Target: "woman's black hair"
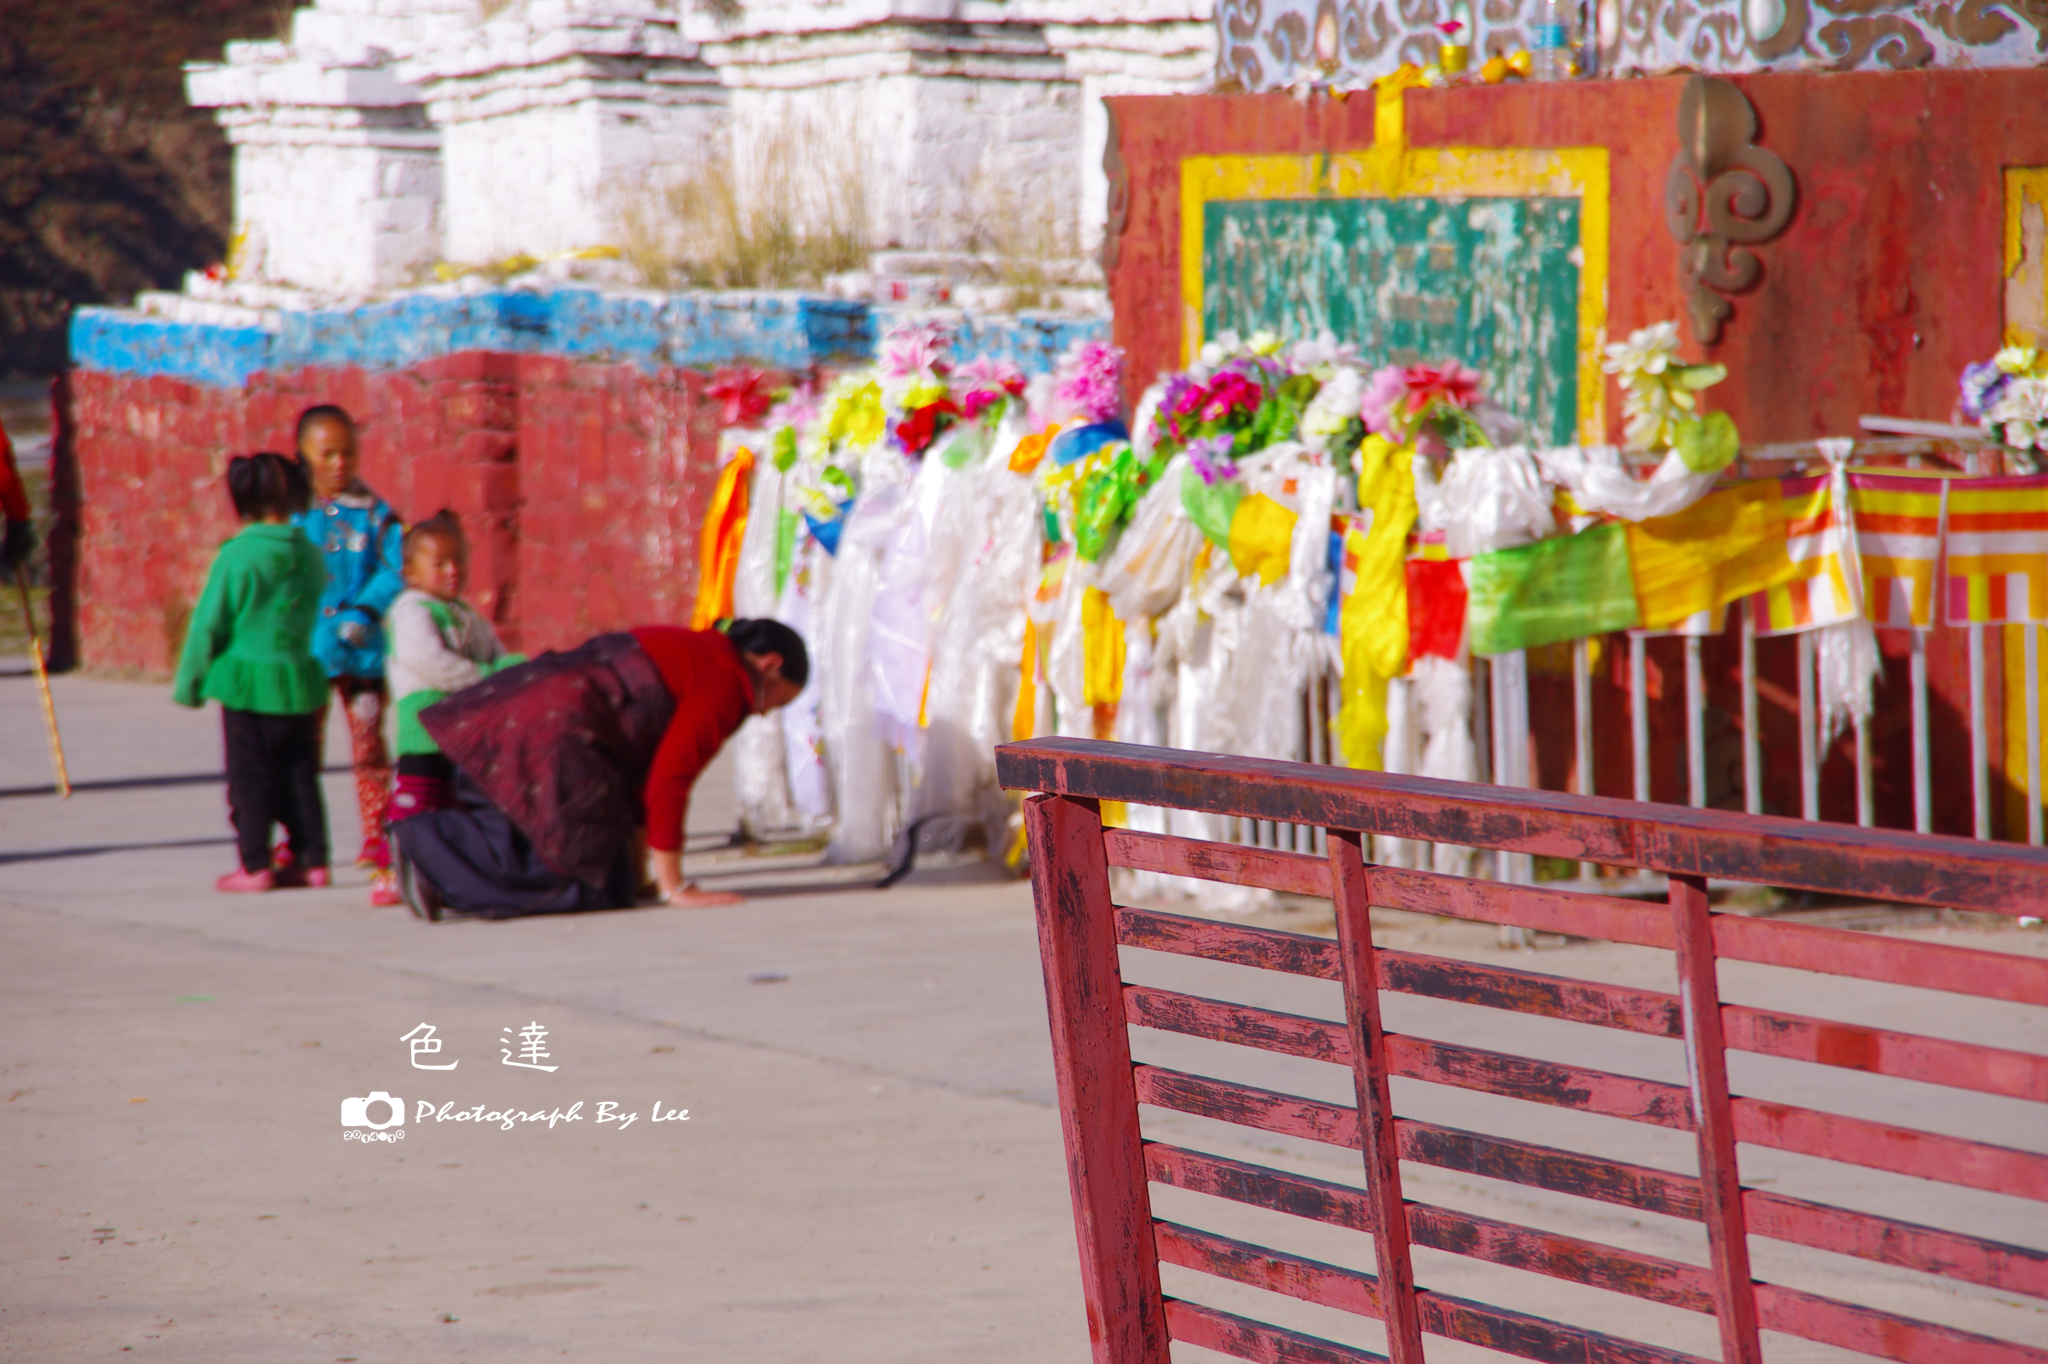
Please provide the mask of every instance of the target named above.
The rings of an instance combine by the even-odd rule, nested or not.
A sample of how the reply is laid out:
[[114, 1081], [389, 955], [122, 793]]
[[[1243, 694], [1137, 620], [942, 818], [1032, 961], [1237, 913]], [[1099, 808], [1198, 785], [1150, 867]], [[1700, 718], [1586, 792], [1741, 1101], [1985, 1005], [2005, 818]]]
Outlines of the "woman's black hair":
[[782, 659], [781, 675], [800, 689], [808, 682], [808, 651], [802, 636], [787, 624], [771, 619], [736, 618], [725, 622], [720, 628], [742, 654], [779, 654]]
[[307, 408], [299, 416], [295, 431], [295, 441], [303, 441], [304, 435], [309, 426], [321, 421], [332, 421], [340, 423], [352, 433], [356, 430], [355, 423], [346, 410], [337, 405], [323, 404]]
[[245, 521], [254, 521], [268, 512], [288, 517], [307, 510], [311, 497], [310, 479], [304, 463], [296, 458], [273, 452], [261, 452], [232, 458], [228, 465], [227, 480], [231, 499], [238, 515]]
[[467, 556], [469, 547], [458, 516], [451, 510], [445, 508], [407, 530], [402, 541], [402, 559], [409, 561], [420, 541], [431, 538], [439, 538], [452, 545], [459, 556]]

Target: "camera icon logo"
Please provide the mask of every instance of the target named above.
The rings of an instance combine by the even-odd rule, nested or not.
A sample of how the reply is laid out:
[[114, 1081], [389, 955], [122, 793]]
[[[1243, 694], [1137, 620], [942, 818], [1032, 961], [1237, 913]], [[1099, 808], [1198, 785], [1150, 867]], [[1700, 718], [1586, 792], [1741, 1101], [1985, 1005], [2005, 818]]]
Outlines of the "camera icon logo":
[[[345, 1098], [341, 1103], [340, 1120], [344, 1127], [360, 1127], [381, 1130], [403, 1123], [405, 1110], [403, 1101], [381, 1090], [372, 1092], [366, 1096]], [[368, 1110], [379, 1102], [389, 1108], [389, 1117], [380, 1123], [371, 1121]]]

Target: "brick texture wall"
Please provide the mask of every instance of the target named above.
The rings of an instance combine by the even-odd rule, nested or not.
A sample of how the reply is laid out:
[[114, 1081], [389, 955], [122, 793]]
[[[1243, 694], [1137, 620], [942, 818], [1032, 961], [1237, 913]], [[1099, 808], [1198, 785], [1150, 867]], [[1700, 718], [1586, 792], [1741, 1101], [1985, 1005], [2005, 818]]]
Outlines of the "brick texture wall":
[[571, 645], [602, 631], [687, 617], [696, 594], [696, 531], [717, 475], [718, 408], [701, 396], [711, 376], [691, 370], [576, 362], [538, 356], [466, 351], [395, 372], [336, 367], [257, 375], [240, 389], [76, 370], [59, 390], [61, 491], [67, 504], [66, 550], [76, 567], [60, 627], [77, 662], [98, 672], [163, 677], [174, 666], [187, 618], [219, 543], [237, 529], [223, 479], [230, 456], [260, 449], [291, 450], [296, 414], [314, 403], [338, 403], [360, 423], [363, 478], [411, 522], [447, 507], [461, 516], [473, 546], [469, 599], [494, 620], [509, 646], [530, 651]]

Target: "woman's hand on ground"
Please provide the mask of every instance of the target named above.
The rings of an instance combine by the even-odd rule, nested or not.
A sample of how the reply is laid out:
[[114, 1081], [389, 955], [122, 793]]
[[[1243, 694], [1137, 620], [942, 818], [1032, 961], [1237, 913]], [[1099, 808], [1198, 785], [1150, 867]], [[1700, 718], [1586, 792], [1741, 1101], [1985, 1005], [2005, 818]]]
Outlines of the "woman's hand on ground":
[[685, 883], [676, 889], [663, 893], [662, 902], [674, 907], [703, 908], [737, 905], [744, 902], [744, 897], [738, 893], [700, 890], [694, 883]]

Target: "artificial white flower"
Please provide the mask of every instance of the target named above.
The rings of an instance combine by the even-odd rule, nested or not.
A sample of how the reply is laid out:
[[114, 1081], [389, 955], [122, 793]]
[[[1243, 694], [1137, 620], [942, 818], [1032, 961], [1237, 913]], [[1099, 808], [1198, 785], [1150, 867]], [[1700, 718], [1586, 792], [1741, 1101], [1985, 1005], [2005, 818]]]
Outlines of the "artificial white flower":
[[1605, 372], [1624, 376], [1634, 374], [1656, 375], [1662, 373], [1672, 361], [1678, 346], [1677, 328], [1675, 322], [1665, 321], [1634, 331], [1626, 342], [1611, 343], [1605, 348], [1607, 359], [1602, 365]]
[[1294, 373], [1308, 374], [1325, 384], [1329, 383], [1341, 367], [1355, 365], [1358, 349], [1354, 344], [1339, 344], [1332, 332], [1325, 330], [1317, 338], [1302, 340], [1295, 345], [1289, 360], [1290, 367]]
[[1354, 367], [1336, 367], [1303, 412], [1300, 426], [1301, 440], [1311, 449], [1327, 453], [1331, 441], [1340, 436], [1357, 417], [1364, 390], [1364, 378]]
[[1994, 423], [2024, 421], [2037, 425], [2048, 424], [2048, 380], [2025, 378], [2017, 378], [2010, 383], [1987, 415], [1988, 420]]
[[1253, 356], [1266, 357], [1278, 354], [1283, 347], [1283, 340], [1279, 335], [1271, 331], [1263, 329], [1254, 333], [1245, 343], [1245, 349]]
[[1200, 358], [1202, 364], [1212, 370], [1240, 354], [1244, 348], [1244, 344], [1235, 330], [1225, 330], [1201, 347]]

